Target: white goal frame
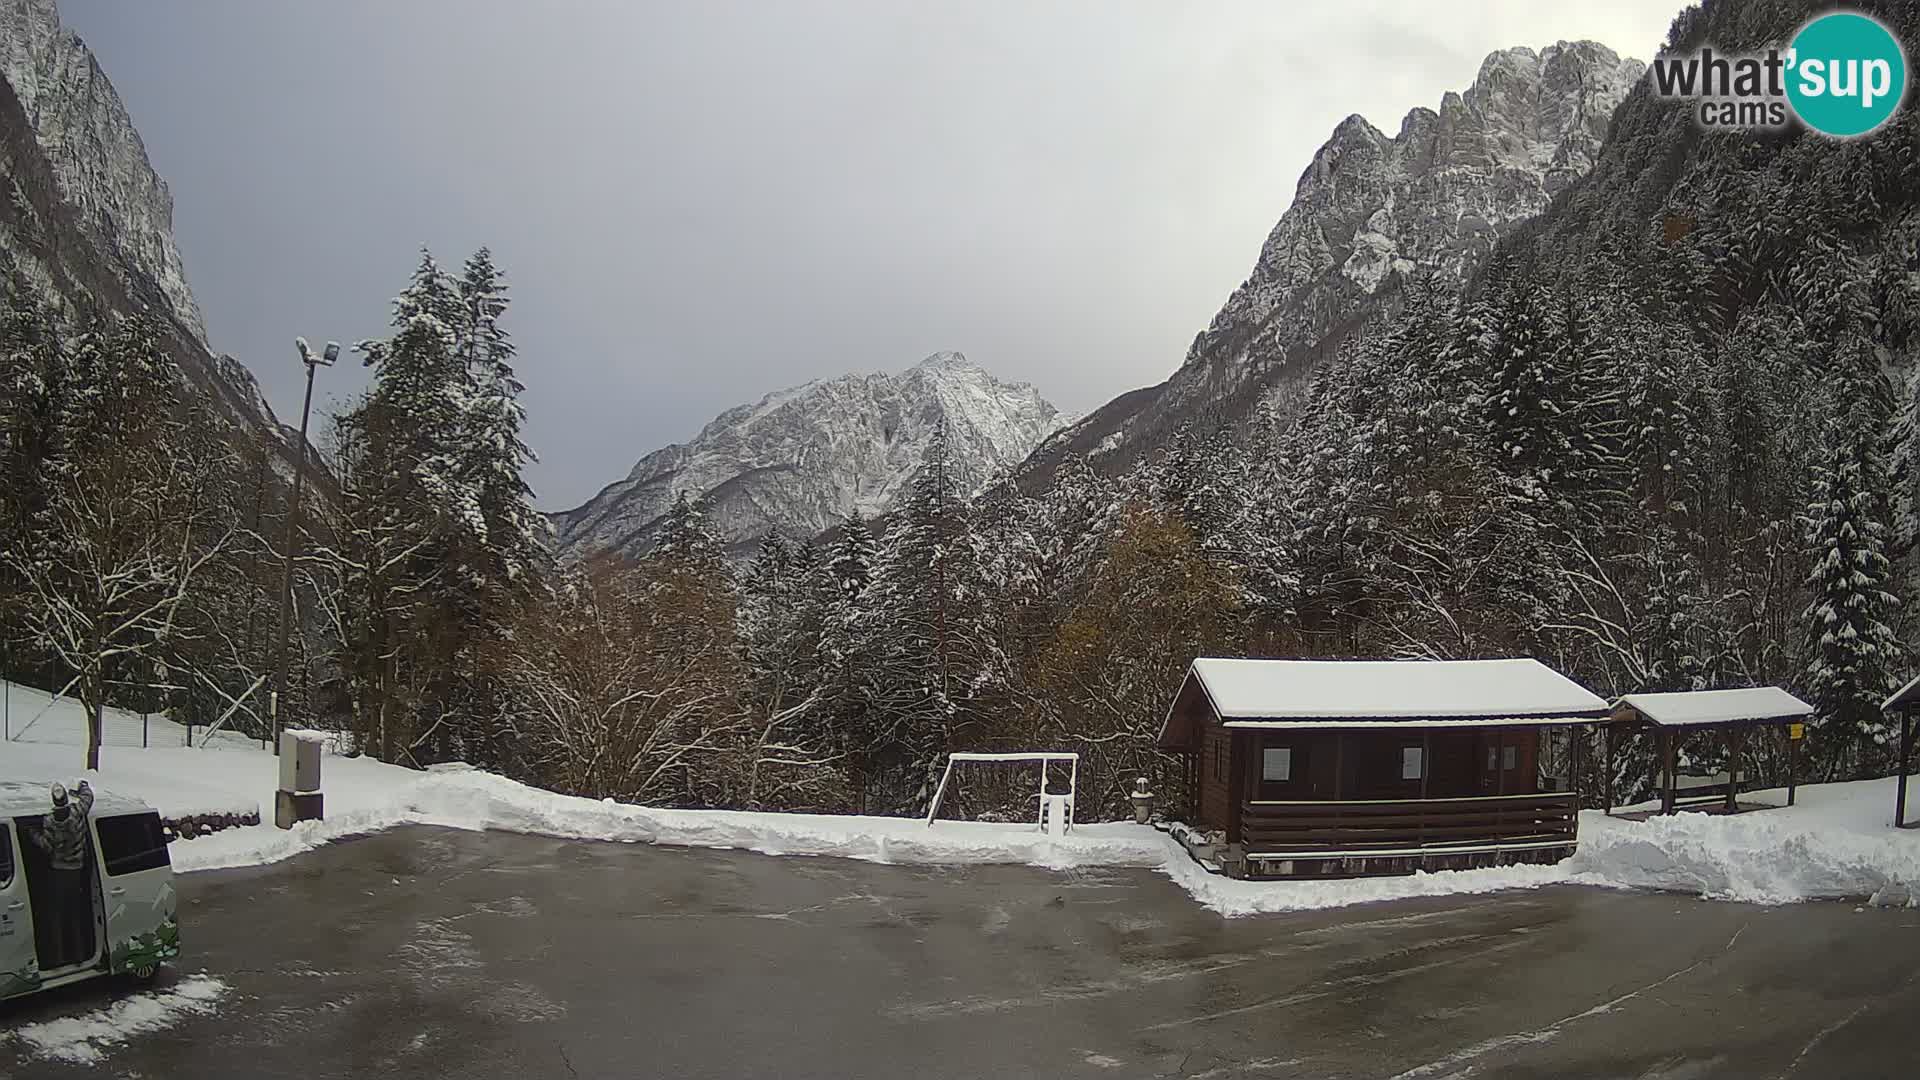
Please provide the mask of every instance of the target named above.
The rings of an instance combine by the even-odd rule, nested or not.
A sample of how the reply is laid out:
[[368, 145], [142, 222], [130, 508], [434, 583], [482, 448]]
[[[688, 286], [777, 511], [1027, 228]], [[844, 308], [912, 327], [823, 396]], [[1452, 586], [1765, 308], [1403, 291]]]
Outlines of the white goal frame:
[[1040, 823], [1044, 826], [1047, 775], [1046, 764], [1055, 761], [1065, 761], [1070, 763], [1068, 800], [1070, 809], [1066, 827], [1071, 828], [1071, 808], [1077, 807], [1077, 771], [1080, 754], [1072, 752], [1015, 752], [1003, 753], [981, 752], [955, 752], [949, 754], [946, 766], [929, 808], [926, 825], [930, 828], [934, 823], [956, 762], [993, 762], [1036, 761], [1041, 763], [1039, 793], [1042, 798], [1039, 814]]

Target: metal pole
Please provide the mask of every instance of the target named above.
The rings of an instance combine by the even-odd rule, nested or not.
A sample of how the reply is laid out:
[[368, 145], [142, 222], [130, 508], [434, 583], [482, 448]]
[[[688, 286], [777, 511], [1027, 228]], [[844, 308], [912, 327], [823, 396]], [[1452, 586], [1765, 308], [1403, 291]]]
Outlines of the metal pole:
[[1585, 727], [1570, 726], [1567, 728], [1569, 743], [1568, 790], [1575, 795], [1574, 804], [1576, 814], [1582, 805], [1579, 783], [1584, 756]]
[[278, 633], [275, 638], [274, 683], [269, 695], [270, 726], [274, 755], [279, 755], [281, 720], [280, 701], [286, 685], [286, 643], [290, 628], [293, 561], [300, 512], [308, 445], [308, 426], [317, 360], [310, 355], [303, 340], [299, 351], [306, 368], [306, 382], [296, 453], [294, 484], [288, 509], [285, 533]]
[[1790, 724], [1786, 729], [1789, 744], [1788, 753], [1788, 803], [1790, 807], [1795, 805], [1797, 800], [1797, 765], [1799, 740], [1794, 739], [1792, 727]]
[[1613, 760], [1613, 724], [1607, 723], [1600, 726], [1602, 742], [1602, 779], [1604, 806], [1604, 811], [1607, 816], [1611, 816], [1614, 805]]
[[1740, 759], [1744, 741], [1744, 731], [1735, 723], [1724, 730], [1728, 751], [1728, 781], [1724, 801], [1724, 811], [1729, 814], [1737, 813], [1738, 808], [1737, 800]]
[[1660, 733], [1661, 760], [1664, 777], [1662, 796], [1662, 814], [1671, 815], [1676, 812], [1676, 787], [1677, 779], [1675, 774], [1677, 766], [1675, 741], [1671, 729], [1662, 727]]
[[1905, 828], [1906, 793], [1908, 765], [1912, 747], [1913, 735], [1910, 711], [1901, 710], [1901, 730], [1898, 767], [1896, 771], [1896, 815], [1894, 825], [1898, 828]]

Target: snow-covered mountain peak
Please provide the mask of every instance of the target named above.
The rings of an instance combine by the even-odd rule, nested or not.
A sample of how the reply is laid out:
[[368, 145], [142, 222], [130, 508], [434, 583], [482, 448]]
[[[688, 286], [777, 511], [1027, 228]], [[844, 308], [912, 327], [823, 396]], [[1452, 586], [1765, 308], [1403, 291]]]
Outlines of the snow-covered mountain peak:
[[1003, 382], [959, 352], [937, 352], [898, 374], [854, 374], [809, 382], [724, 411], [691, 440], [648, 453], [619, 481], [582, 506], [553, 516], [562, 550], [578, 556], [609, 549], [635, 555], [651, 546], [665, 513], [681, 492], [711, 500], [714, 522], [728, 543], [742, 550], [772, 530], [799, 540], [819, 535], [853, 512], [871, 518], [897, 507], [935, 429], [945, 423], [961, 488], [975, 490], [1019, 463], [1064, 421], [1056, 409], [1027, 384]]
[[966, 369], [977, 371], [983, 370], [959, 351], [939, 351], [928, 356], [914, 366], [914, 370]]
[[1490, 53], [1479, 65], [1469, 86], [1406, 111], [1392, 137], [1357, 113], [1341, 120], [1298, 177], [1291, 202], [1265, 240], [1251, 272], [1192, 343], [1183, 366], [1163, 385], [1124, 395], [1050, 440], [1027, 475], [1039, 475], [1071, 456], [1089, 453], [1123, 463], [1145, 455], [1184, 420], [1248, 414], [1261, 398], [1277, 402], [1304, 385], [1307, 371], [1335, 340], [1393, 302], [1395, 278], [1419, 273], [1460, 281], [1478, 267], [1507, 227], [1541, 213], [1554, 194], [1591, 169], [1614, 110], [1645, 72], [1645, 65], [1592, 41], [1559, 42], [1542, 48], [1515, 47]]
[[1538, 213], [1552, 194], [1590, 167], [1614, 108], [1646, 68], [1592, 41], [1498, 50], [1484, 59], [1471, 87], [1443, 95], [1438, 111], [1418, 107], [1406, 113], [1397, 136], [1389, 138], [1358, 114], [1343, 119], [1300, 177], [1293, 202], [1269, 236], [1253, 272], [1192, 346], [1189, 363], [1261, 349], [1261, 334], [1281, 336], [1301, 319], [1275, 319], [1280, 312], [1329, 307], [1335, 297], [1320, 294], [1353, 286], [1372, 294], [1390, 274], [1421, 268], [1457, 276], [1471, 269], [1490, 247], [1499, 226]]

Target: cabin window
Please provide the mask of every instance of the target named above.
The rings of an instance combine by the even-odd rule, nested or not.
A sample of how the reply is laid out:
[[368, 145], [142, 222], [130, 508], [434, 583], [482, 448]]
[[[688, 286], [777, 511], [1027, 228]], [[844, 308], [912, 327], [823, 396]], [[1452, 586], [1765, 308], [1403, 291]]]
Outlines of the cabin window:
[[1402, 780], [1416, 780], [1422, 778], [1424, 767], [1424, 752], [1422, 747], [1405, 747], [1402, 751], [1401, 776]]
[[1213, 771], [1214, 779], [1218, 781], [1226, 781], [1228, 773], [1228, 742], [1224, 738], [1215, 742], [1215, 752], [1213, 756]]
[[1262, 780], [1266, 782], [1289, 782], [1291, 778], [1292, 749], [1288, 747], [1270, 747], [1263, 749], [1262, 760]]
[[114, 876], [169, 866], [167, 845], [161, 822], [156, 812], [96, 818], [96, 824], [107, 875]]
[[1503, 748], [1502, 768], [1507, 771], [1514, 770], [1517, 766], [1517, 745], [1508, 745]]

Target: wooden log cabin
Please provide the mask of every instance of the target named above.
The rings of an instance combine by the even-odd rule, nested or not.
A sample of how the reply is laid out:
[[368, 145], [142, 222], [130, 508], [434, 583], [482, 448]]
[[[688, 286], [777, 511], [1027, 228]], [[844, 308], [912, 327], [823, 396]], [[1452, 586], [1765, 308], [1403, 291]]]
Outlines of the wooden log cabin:
[[1186, 756], [1192, 803], [1182, 810], [1197, 844], [1228, 874], [1257, 878], [1355, 876], [1560, 860], [1573, 852], [1577, 835], [1577, 796], [1540, 782], [1541, 732], [1606, 719], [1608, 703], [1535, 660], [1385, 661], [1202, 658], [1194, 660], [1162, 723], [1159, 747]]

